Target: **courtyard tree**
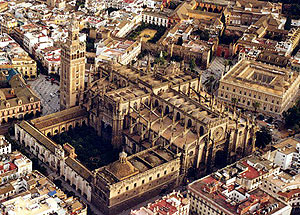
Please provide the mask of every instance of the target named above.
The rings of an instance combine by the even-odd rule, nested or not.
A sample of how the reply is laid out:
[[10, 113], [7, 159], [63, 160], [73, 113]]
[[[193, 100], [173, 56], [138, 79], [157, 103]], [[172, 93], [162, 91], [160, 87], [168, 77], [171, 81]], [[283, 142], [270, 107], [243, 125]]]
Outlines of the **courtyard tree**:
[[74, 147], [79, 161], [90, 170], [93, 170], [108, 164], [114, 161], [118, 158], [118, 149], [113, 149], [112, 145], [97, 135], [97, 132], [92, 128], [85, 125], [79, 127], [75, 127], [72, 129], [62, 133], [56, 135], [51, 138], [56, 142], [61, 145], [68, 143]]
[[224, 13], [222, 13], [221, 20], [221, 21], [225, 26], [226, 24], [226, 19]]
[[224, 68], [224, 75], [226, 73], [226, 69], [229, 64], [228, 65], [228, 60], [224, 60], [223, 62]]
[[232, 60], [228, 60], [228, 61], [229, 71], [233, 65], [233, 61]]
[[190, 61], [190, 67], [191, 71], [194, 71], [196, 67], [196, 63], [194, 58], [193, 57]]

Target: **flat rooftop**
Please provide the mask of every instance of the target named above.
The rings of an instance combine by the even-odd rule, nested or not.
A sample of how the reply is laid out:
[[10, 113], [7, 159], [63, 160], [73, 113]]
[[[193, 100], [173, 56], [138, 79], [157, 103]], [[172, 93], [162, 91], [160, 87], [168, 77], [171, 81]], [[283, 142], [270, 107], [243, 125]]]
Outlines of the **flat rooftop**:
[[294, 82], [298, 78], [298, 74], [294, 73], [291, 77], [288, 70], [284, 68], [280, 68], [276, 66], [267, 64], [261, 62], [245, 60], [241, 60], [221, 79], [221, 83], [229, 83], [253, 90], [267, 93], [279, 96], [282, 96], [285, 92]]
[[28, 189], [14, 196], [10, 197], [10, 200], [4, 201], [2, 203], [2, 209], [9, 214], [20, 215], [30, 215], [47, 214], [54, 211], [58, 213], [58, 215], [69, 214], [78, 214], [85, 210], [86, 210], [86, 206], [77, 199], [72, 197], [67, 198], [67, 196], [59, 189], [47, 178], [38, 172], [34, 171], [29, 175], [25, 176], [23, 182]]
[[[252, 205], [258, 204], [256, 210], [252, 211], [252, 213], [259, 210], [263, 210], [271, 206], [276, 204], [277, 207], [272, 210], [268, 214], [272, 214], [278, 211], [287, 206], [287, 205], [278, 200], [274, 198], [270, 195], [259, 188], [257, 188], [248, 192], [242, 187], [236, 184], [232, 184], [228, 186], [218, 181], [211, 176], [208, 176], [204, 178], [194, 182], [188, 186], [189, 191], [199, 196], [209, 202], [216, 207], [227, 213], [225, 214], [235, 215], [239, 215], [241, 210], [245, 209]], [[231, 198], [234, 193], [237, 198]]]
[[273, 147], [282, 153], [286, 154], [286, 155], [296, 152], [294, 153], [298, 152], [296, 148], [298, 143], [300, 147], [300, 142], [292, 138], [289, 138], [277, 144], [272, 146]]

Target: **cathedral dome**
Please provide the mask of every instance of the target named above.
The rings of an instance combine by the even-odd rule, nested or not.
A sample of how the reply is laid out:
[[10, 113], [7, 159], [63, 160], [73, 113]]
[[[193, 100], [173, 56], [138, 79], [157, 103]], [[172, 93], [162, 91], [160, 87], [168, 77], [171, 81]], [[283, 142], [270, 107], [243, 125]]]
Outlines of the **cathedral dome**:
[[119, 155], [119, 160], [111, 164], [108, 168], [109, 171], [120, 180], [127, 178], [136, 174], [139, 172], [138, 169], [133, 166], [127, 159], [127, 155], [125, 152], [121, 152]]

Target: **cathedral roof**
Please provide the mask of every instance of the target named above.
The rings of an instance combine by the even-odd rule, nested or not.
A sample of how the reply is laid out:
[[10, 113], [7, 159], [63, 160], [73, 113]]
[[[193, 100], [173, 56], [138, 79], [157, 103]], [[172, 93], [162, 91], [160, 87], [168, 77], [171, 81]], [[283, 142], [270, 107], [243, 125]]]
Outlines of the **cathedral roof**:
[[109, 172], [110, 172], [120, 180], [122, 180], [139, 173], [139, 170], [132, 165], [127, 159], [127, 155], [125, 152], [121, 152], [120, 155], [120, 159], [109, 165], [108, 168]]

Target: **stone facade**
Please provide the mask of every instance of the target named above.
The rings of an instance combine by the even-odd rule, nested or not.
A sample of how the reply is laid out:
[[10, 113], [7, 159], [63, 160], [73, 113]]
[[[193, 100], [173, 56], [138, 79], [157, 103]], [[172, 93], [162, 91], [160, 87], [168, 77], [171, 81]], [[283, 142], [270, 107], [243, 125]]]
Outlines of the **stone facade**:
[[[27, 87], [25, 82], [22, 77], [13, 70], [7, 70], [5, 71], [0, 71], [0, 75], [6, 80], [1, 83], [5, 85], [0, 90], [0, 96], [2, 101], [0, 107], [0, 124], [5, 123], [14, 118], [21, 119], [26, 115], [32, 114], [36, 115], [37, 112], [41, 112], [41, 101], [29, 87]], [[6, 77], [11, 77], [7, 82]]]
[[62, 146], [57, 144], [28, 122], [24, 121], [19, 124], [15, 124], [15, 139], [20, 142], [24, 146], [34, 155], [41, 161], [48, 165], [51, 169], [57, 172], [57, 174], [64, 178], [69, 184], [81, 194], [89, 201], [91, 201], [91, 189], [92, 173], [72, 156], [67, 153]]
[[131, 207], [144, 200], [160, 193], [162, 189], [169, 189], [178, 185], [178, 180], [180, 172], [180, 158], [176, 155], [167, 149], [159, 147], [154, 147], [131, 156], [127, 158], [127, 154], [124, 152], [120, 153], [120, 160], [109, 165], [95, 170], [95, 174], [92, 196], [92, 202], [97, 205], [107, 214], [116, 214], [127, 208]]
[[84, 42], [80, 42], [79, 37], [79, 25], [77, 21], [73, 18], [68, 31], [68, 36], [66, 44], [62, 44], [61, 55], [61, 62], [60, 85], [60, 100], [61, 110], [65, 109], [79, 105], [81, 100], [80, 96], [84, 89], [85, 65], [85, 52], [86, 48]]
[[[155, 68], [156, 74], [150, 71], [139, 76], [134, 70], [130, 70], [123, 67], [111, 69], [103, 67], [99, 68], [101, 75], [108, 75], [111, 82], [102, 82], [106, 89], [116, 86], [124, 87], [116, 90], [109, 90], [105, 93], [95, 86], [91, 88], [90, 93], [97, 93], [100, 99], [85, 102], [91, 114], [89, 123], [103, 136], [109, 136], [114, 146], [118, 148], [122, 146], [130, 153], [136, 153], [156, 145], [166, 145], [174, 152], [182, 152], [182, 170], [185, 174], [190, 168], [196, 168], [200, 174], [205, 174], [211, 167], [215, 166], [215, 161], [222, 157], [224, 162], [230, 163], [239, 157], [252, 153], [254, 147], [256, 127], [252, 121], [245, 116], [228, 109], [222, 103], [206, 94], [202, 91], [201, 78], [181, 70], [174, 64], [166, 67]], [[90, 94], [87, 98], [92, 97]]]
[[299, 88], [300, 78], [299, 74], [288, 69], [278, 67], [260, 62], [245, 60], [246, 59], [240, 61], [229, 71], [221, 78], [218, 93], [219, 98], [232, 104], [233, 98], [237, 101], [236, 105], [246, 109], [255, 110], [254, 103], [259, 103], [259, 107], [257, 107], [257, 111], [278, 117], [288, 106], [297, 94]]

